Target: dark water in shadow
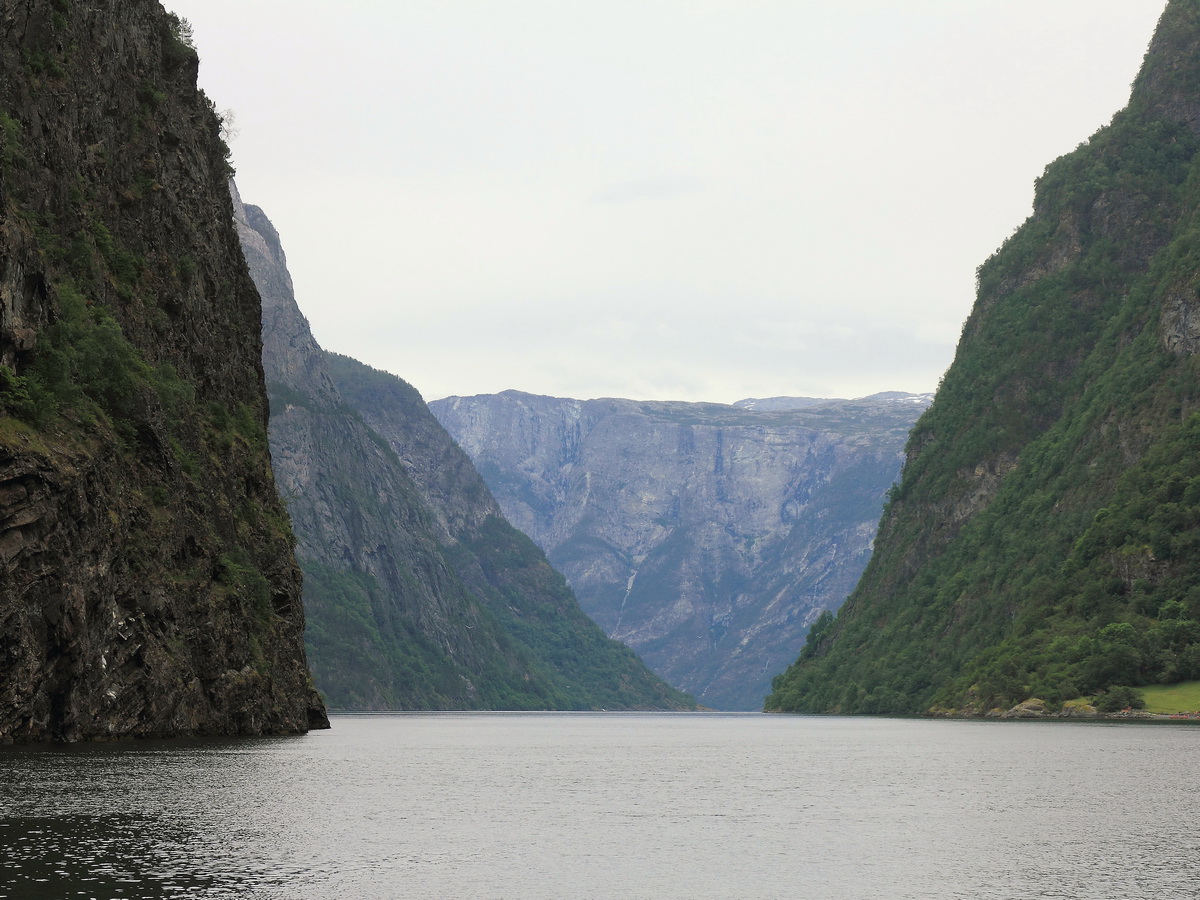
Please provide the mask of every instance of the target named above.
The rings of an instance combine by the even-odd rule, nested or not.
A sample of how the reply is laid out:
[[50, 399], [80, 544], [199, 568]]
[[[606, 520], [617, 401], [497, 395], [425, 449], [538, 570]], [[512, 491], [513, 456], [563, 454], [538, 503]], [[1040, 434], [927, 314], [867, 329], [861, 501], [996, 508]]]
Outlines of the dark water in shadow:
[[333, 730], [302, 737], [0, 749], [0, 898], [264, 898], [290, 900], [337, 898], [807, 898], [814, 900], [994, 898], [1194, 898], [1199, 890], [1200, 728], [1181, 726], [815, 718], [725, 714], [436, 714], [335, 718]]

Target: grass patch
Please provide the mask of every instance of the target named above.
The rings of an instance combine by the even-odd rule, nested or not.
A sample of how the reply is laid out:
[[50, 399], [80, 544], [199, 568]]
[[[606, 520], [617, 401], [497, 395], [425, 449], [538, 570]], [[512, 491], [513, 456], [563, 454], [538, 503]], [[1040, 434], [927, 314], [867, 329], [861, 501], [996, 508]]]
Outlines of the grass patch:
[[1148, 685], [1140, 688], [1146, 704], [1146, 710], [1153, 713], [1170, 714], [1200, 710], [1200, 679], [1167, 685]]
[[10, 446], [17, 445], [41, 454], [49, 454], [50, 450], [45, 442], [43, 432], [21, 420], [0, 412], [0, 444]]

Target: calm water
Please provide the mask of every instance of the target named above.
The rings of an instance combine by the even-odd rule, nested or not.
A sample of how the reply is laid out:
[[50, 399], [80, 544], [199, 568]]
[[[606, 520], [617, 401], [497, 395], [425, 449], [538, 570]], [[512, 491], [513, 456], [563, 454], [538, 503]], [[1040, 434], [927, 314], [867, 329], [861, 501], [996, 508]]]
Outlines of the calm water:
[[859, 900], [913, 898], [1194, 898], [1200, 876], [1200, 727], [817, 718], [727, 714], [434, 714], [335, 718], [333, 731], [291, 738], [0, 749], [0, 898], [78, 898], [554, 898], [790, 898]]

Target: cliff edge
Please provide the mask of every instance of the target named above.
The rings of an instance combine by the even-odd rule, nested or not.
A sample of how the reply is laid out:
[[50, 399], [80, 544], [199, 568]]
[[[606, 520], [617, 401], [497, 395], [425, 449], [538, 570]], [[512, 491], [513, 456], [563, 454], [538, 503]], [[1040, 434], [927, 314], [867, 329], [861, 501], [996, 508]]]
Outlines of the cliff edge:
[[4, 0], [0, 5], [0, 512], [0, 740], [84, 739], [129, 736], [296, 732], [328, 724], [309, 677], [302, 640], [303, 614], [290, 524], [276, 494], [268, 452], [258, 297], [239, 248], [227, 186], [230, 169], [213, 106], [196, 87], [197, 60], [188, 27], [152, 0], [83, 4], [54, 0]]

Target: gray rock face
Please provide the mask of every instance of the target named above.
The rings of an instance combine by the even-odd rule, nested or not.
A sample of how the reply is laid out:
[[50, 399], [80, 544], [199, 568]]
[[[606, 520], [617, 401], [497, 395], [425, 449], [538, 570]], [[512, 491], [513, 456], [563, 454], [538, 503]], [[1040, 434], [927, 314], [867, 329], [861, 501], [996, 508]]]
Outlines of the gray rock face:
[[635, 648], [654, 670], [707, 706], [728, 709], [760, 708], [772, 675], [796, 655], [809, 625], [823, 609], [837, 609], [866, 565], [886, 491], [898, 475], [907, 432], [930, 398], [895, 393], [857, 400], [813, 402], [810, 398], [773, 398], [739, 405], [560, 399], [509, 391], [498, 395], [445, 398], [429, 406], [474, 461], [510, 521], [534, 538], [568, 579], [585, 610], [611, 635]]

